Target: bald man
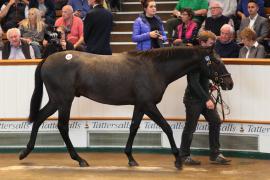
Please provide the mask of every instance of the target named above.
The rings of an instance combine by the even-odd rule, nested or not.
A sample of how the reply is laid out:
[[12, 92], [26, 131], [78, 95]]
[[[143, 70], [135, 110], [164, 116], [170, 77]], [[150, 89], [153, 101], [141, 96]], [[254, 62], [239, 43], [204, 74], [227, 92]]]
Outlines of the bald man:
[[83, 23], [81, 19], [80, 18], [73, 15], [73, 10], [72, 6], [68, 5], [67, 5], [62, 8], [62, 17], [58, 18], [55, 23], [55, 26], [64, 26], [69, 33], [68, 32], [67, 38], [68, 42], [69, 40], [73, 45], [75, 49], [80, 50], [81, 50], [81, 45], [83, 42]]

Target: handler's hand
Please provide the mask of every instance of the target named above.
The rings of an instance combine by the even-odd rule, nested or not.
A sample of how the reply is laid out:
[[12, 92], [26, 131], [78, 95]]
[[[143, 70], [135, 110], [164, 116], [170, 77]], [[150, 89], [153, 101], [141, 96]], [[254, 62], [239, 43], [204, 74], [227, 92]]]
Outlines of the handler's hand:
[[212, 100], [210, 98], [206, 103], [206, 107], [209, 109], [214, 109], [215, 107], [215, 106]]

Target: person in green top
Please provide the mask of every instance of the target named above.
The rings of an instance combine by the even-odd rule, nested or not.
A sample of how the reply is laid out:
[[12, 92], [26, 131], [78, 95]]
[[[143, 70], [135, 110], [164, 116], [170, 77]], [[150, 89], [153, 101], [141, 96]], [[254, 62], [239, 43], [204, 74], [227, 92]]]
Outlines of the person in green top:
[[199, 28], [201, 24], [204, 20], [207, 14], [208, 8], [208, 0], [178, 0], [178, 2], [174, 10], [173, 11], [173, 18], [167, 20], [166, 24], [166, 28], [168, 33], [167, 36], [168, 38], [172, 38], [174, 30], [181, 21], [180, 16], [181, 13], [179, 12], [184, 8], [191, 8], [193, 11], [195, 15], [193, 18], [193, 19], [198, 25]]

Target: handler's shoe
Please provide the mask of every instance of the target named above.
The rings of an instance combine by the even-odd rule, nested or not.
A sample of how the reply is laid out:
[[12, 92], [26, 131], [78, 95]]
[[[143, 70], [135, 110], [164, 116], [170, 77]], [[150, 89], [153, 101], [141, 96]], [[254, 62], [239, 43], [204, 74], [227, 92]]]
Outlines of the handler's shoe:
[[200, 165], [201, 163], [201, 161], [195, 160], [190, 157], [192, 156], [184, 156], [183, 158], [182, 156], [182, 161], [184, 165], [190, 165], [191, 166], [196, 165]]
[[225, 165], [230, 164], [228, 163], [232, 161], [230, 160], [225, 157], [220, 153], [217, 157], [210, 157], [210, 161], [214, 164], [220, 164]]

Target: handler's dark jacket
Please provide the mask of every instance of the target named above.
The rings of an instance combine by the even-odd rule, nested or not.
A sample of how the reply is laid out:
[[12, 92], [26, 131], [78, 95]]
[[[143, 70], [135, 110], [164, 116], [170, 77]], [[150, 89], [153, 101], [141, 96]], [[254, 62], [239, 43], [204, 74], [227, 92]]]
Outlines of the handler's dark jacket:
[[209, 78], [204, 75], [197, 69], [187, 74], [187, 87], [185, 91], [184, 98], [184, 103], [188, 102], [189, 101], [196, 101], [205, 102], [210, 99], [209, 88]]

